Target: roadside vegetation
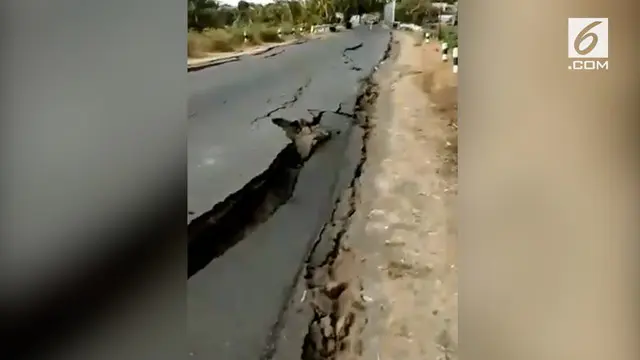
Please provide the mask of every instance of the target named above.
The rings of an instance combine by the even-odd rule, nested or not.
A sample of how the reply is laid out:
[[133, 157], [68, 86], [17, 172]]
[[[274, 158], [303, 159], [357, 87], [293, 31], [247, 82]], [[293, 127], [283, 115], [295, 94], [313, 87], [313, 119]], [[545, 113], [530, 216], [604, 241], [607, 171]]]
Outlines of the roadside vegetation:
[[[448, 123], [449, 130], [447, 140], [442, 154], [446, 173], [457, 174], [458, 158], [458, 121], [457, 77], [451, 71], [448, 63], [442, 63], [438, 69], [424, 73], [422, 87], [434, 104], [436, 110]], [[438, 2], [454, 5], [445, 9], [435, 6], [430, 0], [399, 0], [396, 5], [395, 20], [402, 23], [408, 23], [418, 25], [426, 29], [435, 38], [442, 42], [446, 42], [451, 49], [458, 46], [457, 0], [442, 0]], [[449, 23], [443, 23], [441, 15], [455, 16]], [[423, 39], [419, 39], [420, 44]]]
[[457, 177], [458, 169], [458, 85], [457, 76], [451, 72], [450, 68], [447, 63], [443, 63], [434, 70], [423, 74], [423, 89], [428, 95], [430, 100], [433, 104], [436, 112], [443, 120], [447, 122], [447, 128], [445, 141], [441, 145], [442, 175], [446, 176], [450, 176], [454, 179]]
[[[451, 0], [437, 1], [441, 4], [445, 3], [451, 5], [446, 9], [434, 6], [434, 2], [427, 0], [402, 0], [397, 2], [395, 16], [396, 21], [402, 23], [406, 23], [418, 25], [424, 28], [432, 34], [432, 38], [436, 38], [441, 41], [448, 43], [451, 48], [458, 46], [457, 6], [457, 0]], [[450, 22], [442, 22], [440, 18], [448, 16], [453, 16]]]
[[[303, 36], [310, 31], [311, 26], [322, 24], [334, 24], [343, 22], [354, 14], [373, 13], [381, 13], [384, 6], [385, 0], [309, 0], [303, 1], [293, 0], [289, 1], [279, 0], [266, 4], [257, 4], [241, 0], [237, 6], [230, 6], [218, 0], [188, 0], [188, 40], [187, 53], [190, 58], [206, 56], [211, 53], [235, 51], [245, 46], [253, 46], [265, 43], [276, 43]], [[245, 31], [248, 37], [248, 42], [244, 43], [244, 35]]]

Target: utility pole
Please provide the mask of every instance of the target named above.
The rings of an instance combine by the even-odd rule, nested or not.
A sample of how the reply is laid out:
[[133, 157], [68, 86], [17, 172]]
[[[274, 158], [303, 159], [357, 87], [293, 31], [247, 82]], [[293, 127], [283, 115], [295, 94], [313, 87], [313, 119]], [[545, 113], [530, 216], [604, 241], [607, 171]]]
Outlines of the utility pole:
[[441, 38], [441, 27], [442, 25], [441, 18], [443, 10], [439, 5], [438, 9], [437, 26], [437, 39], [440, 40]]
[[395, 21], [396, 0], [392, 0], [385, 4], [383, 14], [385, 23], [386, 21], [389, 26], [392, 26]]
[[392, 25], [395, 21], [396, 4], [396, 0], [392, 0], [391, 3], [391, 23]]

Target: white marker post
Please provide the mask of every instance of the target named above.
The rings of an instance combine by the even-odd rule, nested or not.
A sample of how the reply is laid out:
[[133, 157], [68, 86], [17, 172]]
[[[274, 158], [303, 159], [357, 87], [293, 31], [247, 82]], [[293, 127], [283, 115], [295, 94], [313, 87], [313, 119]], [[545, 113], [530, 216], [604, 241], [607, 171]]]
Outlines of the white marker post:
[[442, 60], [443, 62], [447, 62], [448, 60], [447, 54], [448, 52], [448, 44], [445, 42], [443, 42], [441, 46], [442, 56]]
[[243, 33], [244, 43], [246, 44], [248, 41], [248, 36], [246, 30], [244, 30]]
[[424, 35], [424, 40], [426, 44], [430, 43], [430, 33], [426, 31]]
[[452, 51], [453, 63], [453, 73], [458, 73], [458, 47], [454, 47]]
[[282, 29], [279, 27], [277, 31], [277, 34], [278, 38], [281, 38], [282, 34]]
[[315, 29], [315, 26], [313, 25], [311, 25], [310, 32], [311, 33], [313, 34]]

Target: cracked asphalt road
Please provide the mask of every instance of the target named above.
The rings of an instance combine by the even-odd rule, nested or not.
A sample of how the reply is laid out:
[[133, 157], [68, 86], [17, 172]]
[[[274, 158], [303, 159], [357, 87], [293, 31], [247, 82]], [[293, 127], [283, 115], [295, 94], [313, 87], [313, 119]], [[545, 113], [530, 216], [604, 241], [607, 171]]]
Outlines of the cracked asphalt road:
[[[314, 155], [301, 172], [292, 199], [275, 213], [270, 220], [188, 280], [188, 330], [190, 359], [265, 359], [262, 355], [277, 334], [273, 332], [298, 276], [309, 248], [332, 209], [336, 182], [344, 164], [349, 162], [350, 152], [352, 118], [332, 111], [353, 112], [360, 79], [366, 77], [381, 58], [390, 40], [390, 32], [380, 27], [359, 27], [326, 38], [274, 50], [259, 56], [246, 56], [237, 61], [189, 73], [188, 194], [188, 221], [207, 211], [267, 168], [277, 154], [288, 142], [281, 129], [271, 124], [270, 117], [310, 119], [309, 109], [326, 111], [322, 118], [322, 125], [341, 133]], [[300, 359], [299, 348], [292, 346], [285, 349], [276, 349], [278, 359]]]

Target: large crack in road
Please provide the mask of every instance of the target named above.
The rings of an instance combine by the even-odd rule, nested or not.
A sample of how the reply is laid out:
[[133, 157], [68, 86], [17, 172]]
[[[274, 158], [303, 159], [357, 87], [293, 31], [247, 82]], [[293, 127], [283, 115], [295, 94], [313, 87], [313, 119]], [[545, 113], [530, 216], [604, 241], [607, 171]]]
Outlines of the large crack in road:
[[356, 45], [348, 47], [343, 50], [342, 55], [345, 60], [344, 63], [348, 65], [351, 65], [350, 69], [356, 71], [361, 71], [362, 69], [361, 67], [357, 66], [353, 59], [348, 55], [348, 52], [355, 51], [361, 48], [361, 47], [365, 44], [361, 42]]
[[[241, 171], [258, 170], [206, 211], [198, 210], [206, 201], [194, 202], [193, 218], [188, 225], [188, 283], [190, 354], [193, 359], [223, 358], [228, 359], [298, 359], [303, 348], [308, 359], [309, 351], [320, 347], [302, 339], [294, 345], [278, 346], [283, 331], [295, 328], [288, 319], [288, 306], [297, 285], [305, 275], [322, 272], [306, 263], [305, 258], [318, 257], [327, 245], [318, 237], [327, 220], [332, 218], [335, 194], [343, 190], [337, 172], [350, 155], [345, 149], [355, 134], [352, 129], [367, 129], [365, 104], [371, 100], [371, 86], [367, 81], [354, 93], [353, 84], [361, 77], [354, 74], [364, 69], [374, 72], [389, 37], [389, 31], [367, 32], [355, 30], [333, 38], [320, 47], [313, 42], [275, 52], [272, 56], [248, 57], [208, 73], [218, 78], [215, 83], [223, 89], [207, 99], [201, 89], [195, 92], [189, 112], [193, 123], [190, 139], [196, 157], [203, 150], [206, 157], [199, 163], [190, 167], [196, 176], [198, 188], [190, 192], [190, 196], [205, 194], [203, 171], [212, 169], [215, 176], [243, 178], [228, 171], [236, 169], [228, 162], [237, 159]], [[286, 92], [287, 78], [300, 80], [292, 98], [256, 117], [275, 94]], [[265, 159], [276, 145], [270, 163], [245, 163], [242, 159]], [[305, 318], [303, 327], [293, 331], [303, 335], [311, 329], [313, 321]], [[337, 71], [335, 67], [347, 58], [352, 68]], [[300, 66], [305, 78], [288, 70], [291, 65]], [[230, 187], [231, 181], [224, 178], [224, 187], [211, 182], [220, 189]], [[296, 112], [308, 111], [312, 116], [302, 119]], [[198, 78], [193, 78], [196, 86], [209, 86]], [[268, 118], [271, 123], [264, 126], [253, 126]], [[279, 146], [278, 133], [288, 140]], [[264, 62], [265, 70], [255, 70], [260, 61]], [[254, 69], [256, 79], [251, 83], [250, 69]], [[238, 74], [231, 83], [231, 69]], [[205, 116], [215, 116], [216, 121], [208, 120]], [[227, 157], [216, 158], [216, 153]]]
[[275, 113], [281, 110], [283, 110], [289, 107], [298, 101], [298, 100], [302, 95], [304, 91], [311, 83], [312, 78], [308, 77], [304, 84], [297, 88], [292, 98], [286, 101], [279, 106], [269, 111], [265, 114], [255, 118], [252, 120], [252, 124], [257, 122], [268, 118]]
[[[335, 204], [330, 220], [323, 228], [307, 260], [305, 277], [307, 288], [311, 296], [310, 303], [312, 307], [313, 316], [309, 323], [308, 330], [302, 348], [301, 360], [325, 360], [334, 359], [339, 351], [351, 345], [347, 343], [352, 327], [356, 321], [356, 312], [342, 310], [341, 296], [349, 286], [347, 283], [333, 281], [333, 266], [341, 250], [341, 241], [349, 226], [352, 216], [356, 212], [357, 183], [367, 158], [367, 147], [370, 134], [370, 109], [374, 106], [379, 94], [378, 85], [374, 80], [375, 72], [380, 64], [390, 57], [392, 46], [391, 38], [382, 58], [363, 82], [363, 88], [358, 97], [355, 110], [363, 131], [360, 158], [355, 168], [354, 173], [348, 188]], [[359, 307], [364, 308], [364, 303], [358, 303]]]
[[188, 277], [192, 276], [216, 258], [222, 255], [241, 240], [251, 231], [264, 222], [282, 205], [290, 199], [294, 191], [300, 171], [316, 149], [331, 137], [331, 131], [321, 128], [320, 123], [325, 112], [321, 112], [308, 121], [301, 119], [291, 121], [281, 118], [272, 119], [273, 124], [282, 128], [291, 141], [276, 157], [269, 167], [236, 192], [217, 204], [209, 211], [191, 221], [188, 226]]
[[[337, 110], [325, 110], [307, 109], [312, 116], [310, 121], [304, 119], [290, 120], [282, 118], [271, 118], [272, 123], [283, 130], [291, 142], [280, 151], [266, 170], [253, 178], [239, 190], [231, 194], [208, 211], [194, 219], [188, 225], [188, 277], [190, 277], [239, 242], [251, 231], [264, 222], [282, 205], [290, 199], [294, 191], [300, 171], [319, 146], [330, 139], [332, 131], [321, 126], [322, 119], [325, 114], [331, 113], [353, 119], [358, 119], [356, 113], [344, 113], [339, 105]], [[359, 96], [358, 104], [362, 103]]]

